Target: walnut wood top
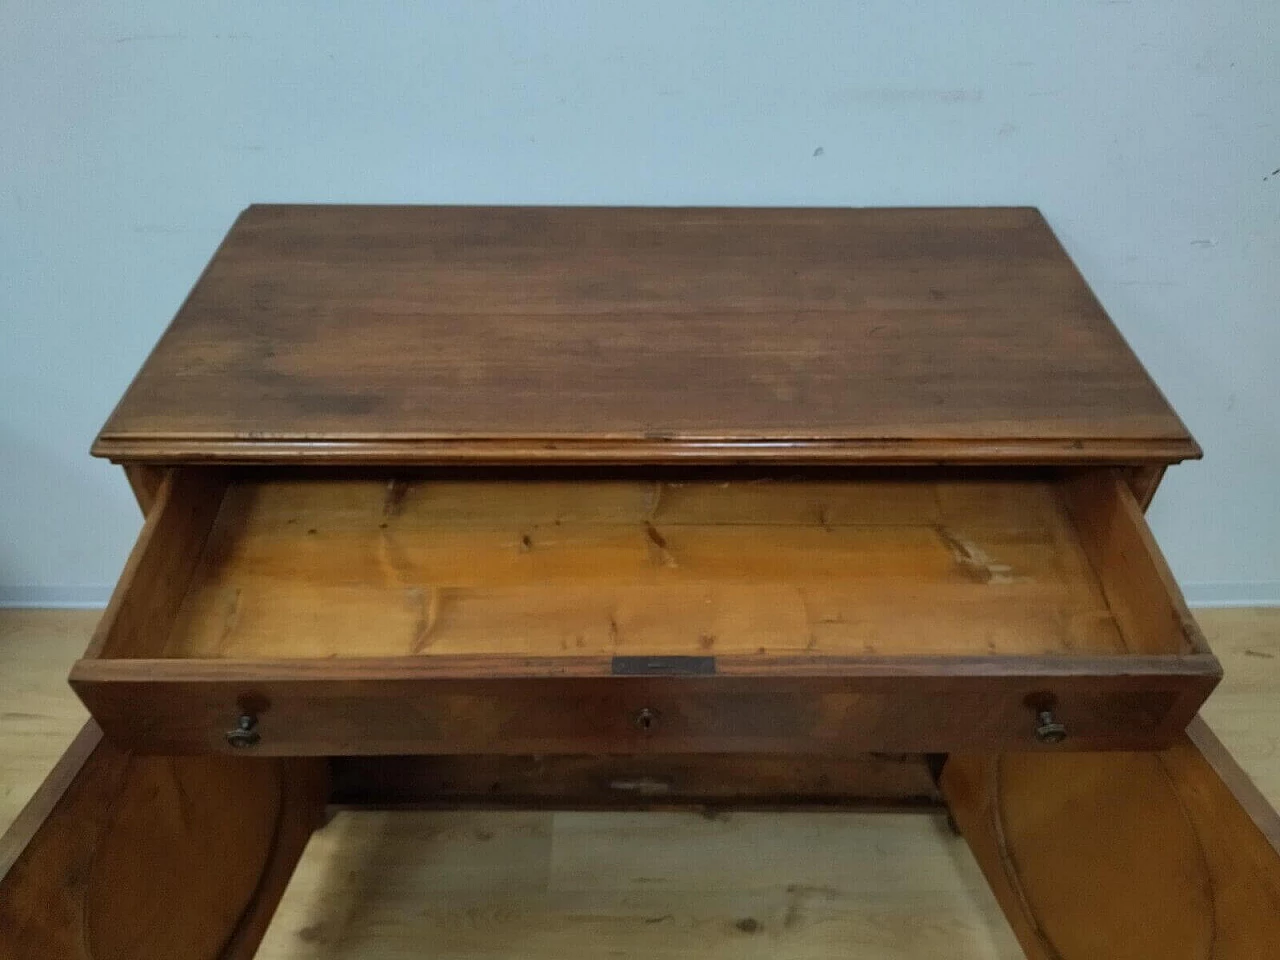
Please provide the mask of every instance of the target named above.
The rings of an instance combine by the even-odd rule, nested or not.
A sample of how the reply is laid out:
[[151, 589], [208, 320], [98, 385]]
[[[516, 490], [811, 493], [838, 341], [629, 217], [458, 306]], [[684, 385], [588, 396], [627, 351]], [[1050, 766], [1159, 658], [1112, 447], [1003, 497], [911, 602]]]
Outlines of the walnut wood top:
[[100, 434], [93, 452], [118, 460], [351, 462], [784, 460], [1030, 462], [1175, 462], [1200, 451], [1104, 312], [1038, 212], [1033, 209], [726, 209], [253, 206], [243, 213]]

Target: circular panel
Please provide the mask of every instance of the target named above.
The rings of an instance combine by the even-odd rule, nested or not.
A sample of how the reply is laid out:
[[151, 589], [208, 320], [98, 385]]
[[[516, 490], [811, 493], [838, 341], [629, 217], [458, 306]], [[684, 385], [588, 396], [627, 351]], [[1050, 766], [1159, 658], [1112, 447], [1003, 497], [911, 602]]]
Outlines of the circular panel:
[[1200, 843], [1156, 755], [1136, 753], [1092, 754], [1023, 754], [1008, 754], [1001, 759], [999, 790], [1001, 823], [1011, 872], [1020, 886], [1033, 921], [1064, 960], [1088, 960], [1105, 957], [1111, 960], [1208, 960], [1212, 949], [1214, 920], [1211, 885]]
[[113, 818], [91, 866], [85, 904], [85, 928], [90, 957], [102, 960], [214, 960], [225, 945], [254, 892], [267, 861], [277, 823], [281, 794], [278, 764], [213, 757], [136, 757], [130, 760], [121, 794], [115, 800]]

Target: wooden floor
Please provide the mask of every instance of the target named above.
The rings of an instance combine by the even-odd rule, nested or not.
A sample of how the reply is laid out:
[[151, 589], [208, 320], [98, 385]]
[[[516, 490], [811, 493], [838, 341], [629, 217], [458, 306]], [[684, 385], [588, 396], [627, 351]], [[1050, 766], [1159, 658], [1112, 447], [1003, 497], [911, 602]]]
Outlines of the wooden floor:
[[[312, 840], [258, 956], [270, 960], [625, 957], [644, 958], [937, 958], [1002, 960], [1022, 957], [963, 842], [950, 835], [939, 816], [916, 814], [733, 814], [710, 819], [692, 814], [415, 813], [339, 815]], [[9, 824], [86, 716], [63, 680], [87, 641], [96, 613], [0, 611], [0, 829]], [[1280, 609], [1200, 611], [1198, 617], [1228, 674], [1203, 714], [1271, 801], [1280, 805]]]

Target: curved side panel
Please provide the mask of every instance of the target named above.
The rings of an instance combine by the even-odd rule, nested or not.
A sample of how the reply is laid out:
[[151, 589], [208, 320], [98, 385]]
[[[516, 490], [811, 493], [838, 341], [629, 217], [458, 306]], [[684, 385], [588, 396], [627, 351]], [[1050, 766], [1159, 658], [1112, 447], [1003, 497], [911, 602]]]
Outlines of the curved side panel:
[[0, 843], [0, 957], [58, 960], [216, 960], [250, 955], [322, 810], [327, 787], [324, 761], [245, 760], [223, 757], [136, 757], [103, 741], [94, 723], [89, 724]]
[[1187, 737], [1168, 750], [1154, 753], [1067, 754], [1019, 753], [951, 757], [943, 771], [940, 785], [956, 822], [982, 868], [1030, 960], [1149, 960], [1247, 960], [1280, 955], [1280, 855], [1258, 818], [1242, 774], [1224, 775], [1223, 764], [1234, 766], [1198, 719]]

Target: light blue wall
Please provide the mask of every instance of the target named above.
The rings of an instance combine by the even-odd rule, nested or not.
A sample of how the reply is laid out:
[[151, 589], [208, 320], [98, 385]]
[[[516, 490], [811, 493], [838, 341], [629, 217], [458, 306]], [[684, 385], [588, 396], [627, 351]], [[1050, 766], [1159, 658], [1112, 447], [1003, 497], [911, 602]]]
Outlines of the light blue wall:
[[1273, 1], [1205, 3], [1200, 0], [799, 3], [695, 2], [333, 3], [9, 2], [0, 6], [0, 590], [10, 600], [92, 600], [104, 597], [139, 523], [119, 471], [87, 457], [87, 444], [236, 213], [250, 201], [298, 201], [873, 205], [1032, 204], [1041, 207], [1124, 332], [1206, 448], [1207, 461], [1174, 470], [1153, 512], [1156, 529], [1193, 600], [1280, 599], [1280, 389], [1274, 376], [1280, 350], [1280, 5]]

